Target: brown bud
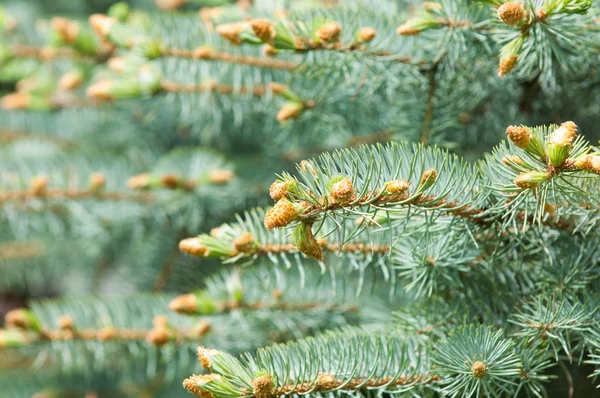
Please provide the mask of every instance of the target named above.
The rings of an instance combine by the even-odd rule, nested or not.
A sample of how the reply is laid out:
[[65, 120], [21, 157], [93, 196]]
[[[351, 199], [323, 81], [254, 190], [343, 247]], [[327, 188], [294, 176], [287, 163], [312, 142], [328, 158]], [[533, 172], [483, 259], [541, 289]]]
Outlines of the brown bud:
[[111, 92], [112, 90], [112, 82], [108, 80], [103, 80], [93, 84], [87, 88], [87, 96], [98, 100], [105, 101], [112, 100], [114, 97]]
[[195, 325], [194, 330], [195, 335], [198, 337], [204, 336], [211, 328], [211, 323], [206, 320], [201, 320]]
[[239, 252], [248, 253], [254, 250], [256, 243], [253, 234], [250, 232], [246, 232], [234, 240], [233, 243], [234, 248]]
[[265, 56], [272, 57], [276, 56], [279, 52], [275, 47], [269, 44], [266, 44], [263, 48], [263, 52]]
[[219, 170], [214, 170], [209, 173], [209, 178], [212, 184], [221, 185], [225, 184], [229, 182], [233, 179], [235, 178], [235, 172], [234, 174], [231, 170], [221, 169], [217, 169]]
[[92, 189], [93, 190], [97, 190], [104, 187], [104, 186], [106, 182], [106, 177], [101, 173], [96, 172], [98, 173], [93, 173], [90, 177], [90, 185]]
[[69, 316], [64, 315], [66, 316], [61, 316], [58, 321], [58, 325], [59, 329], [64, 330], [73, 330], [74, 324], [73, 319]]
[[315, 238], [312, 231], [312, 224], [310, 224], [305, 226], [305, 237], [304, 235], [299, 243], [298, 241], [298, 248], [301, 252], [307, 256], [315, 259], [319, 261], [323, 261], [323, 247]]
[[543, 182], [547, 181], [548, 177], [547, 173], [541, 172], [537, 172], [534, 171], [522, 173], [515, 178], [514, 183], [519, 187], [525, 189], [529, 189], [534, 188], [538, 186]]
[[303, 108], [301, 104], [294, 102], [288, 102], [283, 105], [278, 112], [276, 118], [281, 123], [299, 116]]
[[337, 42], [341, 33], [342, 29], [341, 25], [338, 23], [333, 21], [324, 24], [315, 32], [316, 36], [323, 42], [328, 43], [333, 42]]
[[180, 241], [179, 246], [180, 251], [184, 252], [191, 255], [198, 256], [204, 256], [208, 254], [208, 250], [199, 237], [194, 237], [190, 238], [184, 239]]
[[197, 47], [193, 52], [193, 58], [196, 59], [209, 59], [213, 56], [214, 52], [212, 49], [205, 47]]
[[600, 156], [590, 154], [586, 154], [581, 156], [575, 161], [574, 166], [600, 175]]
[[196, 297], [194, 294], [186, 294], [177, 297], [170, 302], [168, 308], [172, 311], [180, 313], [192, 314], [196, 312], [198, 307]]
[[248, 26], [247, 22], [243, 21], [241, 22], [237, 22], [218, 25], [216, 29], [217, 33], [221, 36], [226, 39], [231, 43], [237, 45], [241, 44], [242, 41], [240, 37], [240, 33], [245, 30]]
[[83, 76], [79, 73], [75, 72], [66, 72], [60, 79], [58, 83], [58, 87], [63, 90], [71, 90], [78, 87], [82, 84], [83, 80]]
[[376, 35], [376, 31], [374, 28], [368, 27], [364, 27], [359, 30], [358, 35], [358, 40], [363, 43], [367, 43], [372, 41], [375, 37]]
[[563, 146], [571, 146], [577, 135], [577, 127], [573, 121], [568, 121], [561, 124], [552, 134], [549, 141], [550, 142], [556, 145]]
[[266, 228], [270, 229], [277, 228], [281, 228], [287, 226], [291, 222], [298, 217], [298, 213], [295, 208], [293, 204], [285, 198], [282, 198], [270, 209], [267, 212], [264, 219], [264, 224]]
[[161, 177], [161, 184], [165, 187], [171, 189], [177, 189], [179, 186], [180, 181], [180, 177], [176, 174], [170, 173], [171, 174], [166, 174]]
[[29, 106], [30, 102], [30, 95], [25, 92], [17, 92], [9, 94], [2, 97], [0, 101], [0, 107], [5, 110], [18, 110], [25, 109]]
[[28, 329], [31, 325], [29, 320], [22, 308], [18, 308], [7, 312], [5, 316], [5, 325], [8, 327], [24, 329]]
[[283, 198], [288, 196], [288, 187], [294, 183], [291, 181], [284, 181], [276, 180], [270, 187], [269, 191], [270, 195], [273, 200], [278, 201]]
[[513, 25], [518, 24], [521, 20], [525, 19], [528, 13], [525, 9], [523, 4], [519, 1], [513, 1], [502, 4], [498, 9], [497, 12], [499, 18], [504, 22], [509, 25]]
[[112, 27], [115, 22], [115, 20], [103, 14], [94, 14], [89, 17], [89, 22], [92, 27], [98, 36], [102, 39], [106, 39], [108, 36]]
[[30, 183], [30, 187], [31, 191], [34, 196], [42, 196], [46, 193], [47, 187], [49, 182], [47, 178], [42, 176], [36, 176], [31, 179]]
[[401, 25], [396, 29], [396, 33], [399, 35], [406, 36], [411, 36], [419, 34], [421, 30], [414, 27], [413, 25], [413, 21], [410, 19], [405, 22], [405, 23]]
[[521, 126], [510, 126], [506, 129], [506, 133], [510, 141], [514, 143], [518, 147], [524, 149], [528, 147], [530, 142], [532, 138], [531, 130], [527, 127]]
[[402, 194], [406, 192], [410, 186], [410, 183], [403, 180], [392, 180], [394, 181], [390, 181], [385, 184], [385, 189], [388, 193], [393, 194]]
[[274, 94], [282, 94], [288, 91], [288, 87], [286, 85], [276, 82], [272, 82], [268, 84], [269, 87]]
[[351, 181], [348, 177], [344, 177], [342, 180], [336, 183], [331, 187], [329, 195], [329, 201], [333, 203], [345, 203], [353, 201], [356, 199], [356, 191], [353, 186]]
[[188, 0], [154, 0], [155, 3], [158, 8], [165, 10], [175, 10], [183, 6], [187, 1]]
[[146, 173], [144, 173], [132, 177], [128, 179], [127, 184], [129, 188], [134, 189], [144, 189], [149, 187], [150, 183], [150, 175]]
[[273, 396], [275, 388], [271, 375], [267, 374], [257, 378], [251, 382], [253, 389], [253, 394], [255, 398], [269, 398]]
[[518, 60], [518, 55], [511, 55], [501, 60], [499, 67], [497, 71], [497, 76], [502, 77], [510, 73], [514, 68]]
[[210, 370], [212, 365], [210, 358], [216, 355], [220, 355], [220, 351], [213, 349], [209, 349], [202, 346], [197, 347], [197, 356], [201, 364], [205, 369]]
[[149, 343], [155, 346], [160, 347], [164, 345], [171, 340], [172, 334], [168, 328], [164, 327], [155, 327], [148, 332], [146, 339]]
[[337, 387], [338, 385], [334, 376], [335, 375], [323, 373], [318, 375], [317, 381], [318, 390], [323, 391], [331, 390]]
[[183, 385], [185, 389], [186, 389], [191, 393], [203, 398], [214, 398], [213, 394], [210, 391], [204, 390], [200, 387], [213, 381], [216, 376], [217, 375], [209, 374], [206, 375], [194, 375], [184, 380]]
[[254, 33], [261, 41], [266, 43], [271, 41], [275, 37], [276, 33], [274, 28], [270, 22], [266, 20], [262, 19], [255, 19], [250, 21], [250, 25]]
[[482, 362], [481, 361], [477, 361], [475, 362], [474, 362], [471, 368], [472, 373], [475, 378], [479, 379], [483, 378], [486, 374], [487, 373], [487, 369], [486, 365]]
[[126, 63], [124, 58], [122, 57], [112, 57], [107, 61], [107, 65], [109, 69], [116, 73], [121, 74], [125, 71], [125, 65]]

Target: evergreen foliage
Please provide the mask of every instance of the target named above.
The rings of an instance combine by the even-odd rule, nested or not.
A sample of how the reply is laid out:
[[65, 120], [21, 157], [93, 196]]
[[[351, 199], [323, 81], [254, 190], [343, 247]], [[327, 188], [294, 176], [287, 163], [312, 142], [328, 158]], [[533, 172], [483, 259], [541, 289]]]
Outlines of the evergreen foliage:
[[6, 318], [0, 332], [0, 396], [5, 397], [171, 397], [195, 395], [210, 398], [301, 396], [496, 397], [594, 397], [600, 366], [600, 154], [598, 124], [600, 111], [598, 3], [587, 0], [438, 0], [235, 0], [60, 0], [52, 2], [0, 1], [0, 303]]

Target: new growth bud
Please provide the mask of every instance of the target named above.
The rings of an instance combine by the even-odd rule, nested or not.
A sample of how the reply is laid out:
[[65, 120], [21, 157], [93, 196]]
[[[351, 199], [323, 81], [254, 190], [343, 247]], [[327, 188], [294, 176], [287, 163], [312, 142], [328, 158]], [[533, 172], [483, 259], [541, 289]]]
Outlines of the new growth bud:
[[506, 57], [501, 59], [500, 62], [497, 72], [498, 77], [502, 77], [510, 73], [514, 68], [515, 67], [518, 60], [518, 55], [510, 55]]
[[180, 251], [191, 255], [198, 256], [205, 256], [209, 254], [208, 250], [199, 237], [191, 237], [193, 238], [188, 238], [180, 241], [179, 246]]
[[239, 252], [245, 253], [249, 253], [253, 251], [256, 247], [256, 242], [252, 233], [250, 232], [246, 232], [234, 240], [233, 243], [234, 248]]
[[262, 19], [255, 19], [250, 21], [250, 25], [254, 33], [262, 42], [267, 43], [271, 41], [275, 38], [276, 34], [275, 29], [269, 21]]
[[479, 379], [483, 378], [486, 374], [487, 373], [487, 369], [486, 365], [482, 362], [481, 361], [477, 361], [475, 362], [474, 362], [471, 368], [472, 373], [475, 378]]
[[344, 177], [342, 180], [334, 184], [331, 188], [329, 194], [329, 200], [330, 204], [342, 204], [354, 201], [356, 198], [357, 193], [353, 186], [352, 181], [348, 177]]
[[253, 394], [255, 398], [269, 398], [273, 396], [275, 387], [274, 385], [272, 375], [267, 374], [257, 378], [251, 382], [253, 389]]
[[267, 212], [264, 219], [264, 223], [265, 227], [269, 229], [285, 227], [298, 217], [299, 213], [297, 207], [291, 202], [285, 198], [282, 198], [270, 209]]
[[357, 41], [361, 43], [368, 43], [372, 41], [376, 36], [376, 31], [374, 28], [368, 27], [364, 27], [359, 30], [357, 37]]
[[572, 147], [572, 145], [577, 135], [577, 126], [572, 121], [568, 121], [561, 124], [551, 135], [548, 142], [546, 144], [546, 148], [550, 162], [554, 166], [559, 168], [567, 158]]
[[337, 42], [341, 33], [342, 29], [341, 25], [334, 21], [323, 24], [315, 33], [319, 40], [325, 43], [330, 43]]
[[521, 174], [515, 178], [514, 183], [519, 187], [523, 189], [529, 189], [534, 188], [538, 186], [542, 183], [548, 181], [549, 178], [548, 173], [544, 172], [530, 171], [532, 172], [526, 172]]
[[511, 1], [501, 5], [497, 11], [498, 16], [500, 20], [509, 25], [515, 25], [526, 18], [528, 14], [524, 7], [523, 3], [519, 1]]
[[223, 185], [229, 182], [235, 178], [235, 174], [233, 171], [224, 169], [216, 169], [218, 170], [213, 170], [209, 172], [209, 178], [211, 183], [218, 185]]
[[510, 141], [518, 147], [522, 149], [527, 149], [533, 136], [532, 137], [531, 131], [528, 127], [522, 126], [510, 126], [506, 129], [506, 133]]
[[437, 178], [437, 171], [434, 167], [425, 171], [422, 176], [419, 184], [421, 189], [424, 190], [428, 189], [430, 187], [436, 182]]

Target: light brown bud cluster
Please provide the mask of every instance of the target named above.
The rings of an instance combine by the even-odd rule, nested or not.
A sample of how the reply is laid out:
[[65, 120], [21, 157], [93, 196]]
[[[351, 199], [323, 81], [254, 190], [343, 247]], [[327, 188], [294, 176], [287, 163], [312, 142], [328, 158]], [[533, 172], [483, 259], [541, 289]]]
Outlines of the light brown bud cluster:
[[282, 198], [270, 209], [267, 212], [264, 219], [264, 223], [265, 227], [269, 229], [285, 227], [298, 217], [299, 214], [293, 204], [285, 198]]
[[335, 378], [332, 374], [323, 373], [318, 376], [317, 380], [317, 384], [320, 390], [327, 391], [327, 390], [331, 390], [337, 387], [338, 385]]
[[498, 77], [502, 77], [510, 73], [514, 68], [515, 67], [518, 60], [518, 55], [510, 55], [505, 58], [501, 59], [499, 67], [497, 71], [497, 73]]
[[543, 172], [532, 171], [528, 172], [522, 173], [515, 178], [514, 183], [519, 187], [523, 189], [530, 189], [535, 188], [541, 184], [549, 179], [548, 173]]
[[291, 181], [284, 181], [276, 180], [270, 187], [269, 191], [270, 195], [273, 200], [278, 201], [283, 198], [288, 196], [288, 188], [294, 183]]
[[98, 190], [104, 187], [106, 182], [106, 178], [103, 173], [96, 172], [98, 173], [93, 173], [90, 177], [90, 186], [92, 190]]
[[368, 43], [372, 41], [376, 36], [376, 31], [374, 28], [368, 27], [364, 27], [359, 30], [358, 35], [357, 37], [359, 42], [364, 43]]
[[59, 80], [57, 84], [60, 89], [65, 91], [72, 90], [80, 86], [83, 82], [83, 77], [81, 73], [73, 72], [68, 72], [63, 74]]
[[586, 155], [581, 156], [575, 161], [574, 166], [596, 174], [600, 175], [600, 155], [584, 154]]
[[256, 243], [253, 235], [251, 232], [247, 232], [234, 239], [233, 244], [234, 248], [239, 252], [244, 253], [248, 253], [253, 251], [256, 247]]
[[52, 19], [51, 24], [52, 29], [57, 33], [61, 40], [67, 43], [73, 43], [77, 38], [80, 28], [78, 23], [63, 17], [56, 17]]
[[28, 107], [31, 101], [31, 97], [29, 93], [23, 92], [14, 92], [16, 93], [11, 93], [4, 96], [2, 98], [0, 101], [0, 107], [5, 110], [17, 110], [24, 109]]
[[213, 349], [209, 349], [202, 346], [197, 347], [197, 356], [204, 369], [211, 370], [212, 365], [211, 358], [212, 357], [220, 354], [220, 351]]
[[29, 319], [23, 309], [19, 308], [19, 309], [12, 310], [6, 313], [5, 318], [5, 325], [8, 327], [24, 329], [28, 329], [32, 326]]
[[287, 102], [282, 106], [278, 112], [276, 117], [279, 122], [282, 123], [291, 119], [295, 118], [300, 115], [303, 108], [302, 104], [295, 102]]
[[237, 22], [229, 23], [217, 25], [216, 32], [231, 43], [235, 45], [240, 45], [242, 42], [240, 35], [244, 30], [248, 29], [248, 21], [241, 21]]
[[183, 6], [187, 1], [188, 0], [156, 0], [154, 1], [157, 7], [164, 10], [175, 10]]
[[276, 36], [276, 32], [274, 28], [270, 22], [266, 20], [262, 19], [255, 19], [250, 21], [250, 25], [254, 33], [262, 42], [267, 43], [273, 40]]
[[532, 138], [531, 130], [527, 127], [523, 126], [511, 126], [506, 129], [506, 133], [510, 141], [518, 147], [522, 149], [526, 149], [529, 145]]
[[340, 24], [334, 21], [323, 24], [315, 33], [316, 35], [322, 42], [329, 43], [337, 42], [342, 31], [342, 28]]
[[74, 322], [72, 318], [69, 316], [64, 315], [66, 316], [61, 316], [58, 321], [58, 327], [62, 330], [73, 330], [74, 326]]
[[191, 255], [198, 256], [205, 256], [209, 254], [208, 250], [199, 237], [193, 237], [191, 238], [184, 239], [180, 241], [179, 246], [180, 251]]
[[128, 179], [127, 184], [129, 188], [134, 189], [144, 189], [149, 187], [150, 183], [150, 175], [146, 173], [136, 175]]
[[214, 398], [214, 395], [209, 391], [202, 389], [201, 387], [209, 383], [213, 382], [216, 375], [210, 374], [205, 375], [194, 375], [184, 380], [183, 385], [185, 389], [194, 394], [201, 397], [206, 398]]
[[253, 388], [253, 394], [255, 398], [269, 398], [273, 396], [275, 388], [273, 381], [272, 375], [267, 374], [259, 377], [252, 381], [251, 384]]
[[519, 1], [511, 1], [501, 5], [497, 11], [498, 16], [500, 20], [509, 25], [516, 25], [521, 21], [527, 18], [528, 14], [524, 7], [523, 3]]
[[420, 29], [414, 27], [414, 23], [412, 19], [408, 19], [405, 23], [401, 25], [396, 29], [396, 33], [399, 35], [406, 36], [413, 36], [418, 34], [422, 32], [421, 31]]
[[[309, 257], [314, 258], [319, 261], [323, 261], [323, 246], [320, 241], [317, 241], [314, 236], [312, 230], [312, 224], [307, 224], [304, 231], [304, 235], [298, 243], [298, 249], [304, 254]], [[326, 239], [323, 243], [326, 245]]]
[[354, 201], [357, 195], [356, 191], [353, 186], [352, 181], [348, 177], [344, 177], [342, 180], [334, 184], [331, 188], [329, 194], [329, 200], [330, 204], [342, 204]]
[[486, 374], [487, 373], [487, 369], [486, 365], [482, 362], [481, 361], [477, 361], [475, 362], [474, 362], [471, 368], [472, 373], [475, 378], [479, 379], [483, 378]]
[[168, 308], [172, 311], [180, 313], [192, 314], [196, 312], [198, 307], [197, 302], [196, 296], [193, 294], [187, 294], [176, 297], [169, 304]]
[[385, 184], [385, 189], [388, 193], [397, 195], [405, 193], [409, 188], [410, 187], [410, 183], [406, 181], [402, 180], [392, 180], [394, 181], [390, 181]]
[[571, 121], [568, 121], [561, 124], [559, 128], [554, 131], [551, 136], [549, 142], [556, 145], [563, 146], [568, 146], [572, 145], [577, 135], [577, 127], [575, 123]]
[[209, 174], [209, 178], [212, 184], [221, 185], [225, 184], [229, 182], [235, 178], [235, 174], [233, 171], [224, 169], [220, 169], [216, 170], [212, 170]]
[[107, 39], [112, 27], [116, 22], [114, 19], [103, 14], [94, 14], [89, 17], [89, 22], [92, 27], [98, 36], [103, 40]]
[[48, 182], [48, 178], [41, 176], [36, 176], [31, 179], [30, 183], [30, 187], [31, 191], [34, 196], [42, 196], [46, 193], [49, 181]]

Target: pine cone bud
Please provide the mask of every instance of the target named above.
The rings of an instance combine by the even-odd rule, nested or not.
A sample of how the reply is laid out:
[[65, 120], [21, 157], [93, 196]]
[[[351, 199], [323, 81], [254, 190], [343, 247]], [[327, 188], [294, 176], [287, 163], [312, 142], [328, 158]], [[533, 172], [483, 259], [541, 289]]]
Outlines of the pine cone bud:
[[263, 52], [265, 56], [272, 57], [276, 56], [279, 52], [278, 49], [273, 46], [269, 44], [266, 44], [263, 49]]
[[101, 173], [93, 173], [90, 177], [90, 185], [92, 190], [98, 190], [104, 187], [106, 182], [106, 177]]
[[230, 170], [222, 169], [217, 169], [219, 170], [214, 170], [210, 171], [209, 176], [211, 183], [218, 185], [222, 185], [227, 183], [234, 179], [235, 177], [235, 173]]
[[175, 10], [183, 6], [187, 1], [188, 0], [156, 0], [154, 1], [157, 7], [164, 10]]
[[74, 327], [74, 323], [72, 318], [69, 316], [64, 315], [66, 316], [61, 316], [58, 320], [58, 325], [59, 329], [64, 330], [70, 330], [72, 331]]
[[302, 104], [295, 102], [286, 102], [283, 106], [278, 112], [276, 117], [279, 122], [282, 123], [288, 120], [295, 118], [300, 115], [303, 108]]
[[553, 132], [550, 138], [550, 142], [557, 145], [564, 146], [571, 146], [577, 135], [577, 127], [574, 122], [568, 121], [561, 124], [560, 127]]
[[208, 255], [208, 250], [199, 237], [191, 237], [193, 238], [188, 238], [180, 241], [179, 246], [180, 251], [191, 255], [198, 256], [204, 256]]
[[208, 374], [206, 375], [194, 375], [184, 380], [183, 385], [189, 392], [203, 398], [214, 398], [214, 395], [209, 391], [201, 388], [203, 386], [212, 382], [217, 375]]
[[392, 180], [394, 181], [390, 181], [385, 184], [385, 189], [388, 193], [393, 194], [402, 194], [406, 192], [410, 186], [410, 183], [403, 180]]
[[113, 327], [107, 327], [102, 329], [98, 330], [97, 335], [97, 339], [100, 341], [108, 341], [113, 340], [117, 338], [118, 334], [117, 330]]
[[164, 327], [155, 327], [148, 332], [146, 339], [149, 343], [155, 346], [160, 347], [164, 345], [171, 340], [173, 336], [171, 332], [168, 328]]
[[356, 200], [356, 192], [351, 181], [348, 177], [344, 177], [342, 180], [336, 183], [331, 187], [329, 195], [329, 201], [333, 203], [347, 203]]
[[144, 173], [132, 177], [128, 179], [127, 184], [129, 188], [134, 189], [145, 189], [149, 187], [150, 185], [150, 175], [146, 173]]
[[201, 320], [196, 324], [194, 328], [194, 332], [195, 336], [200, 337], [205, 335], [211, 328], [212, 327], [210, 323], [206, 320]]
[[197, 311], [197, 305], [196, 296], [193, 294], [186, 294], [177, 297], [170, 302], [168, 308], [172, 311], [179, 313], [192, 314]]
[[193, 58], [196, 59], [209, 59], [213, 56], [214, 52], [212, 49], [205, 47], [199, 47], [194, 50], [193, 54]]
[[291, 181], [284, 181], [276, 180], [270, 187], [269, 191], [270, 195], [273, 200], [278, 201], [283, 198], [288, 196], [288, 188], [294, 183]]
[[526, 149], [529, 145], [532, 138], [531, 130], [524, 126], [510, 126], [506, 129], [506, 133], [510, 141], [518, 147], [522, 149]]
[[323, 24], [315, 33], [316, 35], [321, 41], [326, 43], [337, 42], [341, 33], [342, 29], [341, 25], [334, 21]]
[[253, 251], [256, 247], [256, 243], [253, 234], [250, 232], [246, 232], [234, 240], [233, 243], [234, 248], [239, 252], [245, 253], [249, 253]]
[[501, 59], [499, 67], [497, 73], [498, 77], [502, 77], [510, 73], [514, 68], [515, 67], [518, 60], [518, 55], [511, 55], [503, 59]]
[[247, 22], [237, 22], [218, 25], [216, 29], [217, 33], [231, 43], [239, 46], [242, 42], [240, 35], [248, 26]]
[[2, 97], [0, 101], [0, 107], [5, 110], [17, 110], [26, 109], [30, 106], [31, 98], [29, 94], [25, 92], [16, 92], [14, 93], [8, 94]]
[[285, 227], [298, 217], [298, 213], [293, 203], [284, 198], [282, 198], [270, 209], [267, 212], [264, 219], [264, 223], [265, 227], [269, 229]]
[[250, 21], [250, 25], [254, 33], [262, 42], [266, 43], [270, 41], [275, 38], [276, 33], [274, 28], [270, 22], [266, 20], [262, 19], [255, 19]]
[[475, 378], [479, 379], [483, 378], [486, 374], [487, 373], [487, 369], [486, 365], [482, 362], [481, 361], [477, 361], [475, 362], [474, 362], [471, 368], [472, 373]]
[[89, 17], [89, 22], [92, 27], [96, 33], [101, 39], [105, 40], [107, 39], [112, 27], [116, 21], [114, 19], [107, 16], [103, 14], [94, 14]]
[[205, 369], [210, 370], [212, 366], [212, 363], [211, 358], [221, 354], [221, 352], [217, 350], [213, 349], [208, 349], [200, 345], [197, 349], [197, 356], [201, 364]]
[[272, 376], [268, 374], [259, 377], [252, 381], [251, 384], [253, 388], [253, 394], [255, 398], [269, 398], [273, 396], [275, 388], [272, 377]]
[[338, 386], [335, 379], [334, 375], [330, 374], [323, 373], [318, 375], [317, 384], [319, 390], [324, 391], [332, 390]]
[[42, 176], [36, 176], [31, 179], [30, 183], [30, 187], [31, 191], [34, 196], [42, 196], [46, 193], [47, 187], [49, 182], [47, 178]]
[[171, 174], [166, 174], [161, 177], [160, 181], [163, 186], [169, 189], [177, 189], [179, 186], [180, 181], [180, 177], [178, 175], [170, 173]]
[[103, 101], [106, 101], [114, 99], [112, 92], [113, 84], [110, 80], [103, 80], [98, 82], [97, 82], [87, 88], [87, 95], [92, 98]]
[[515, 178], [514, 183], [519, 187], [525, 189], [529, 189], [534, 188], [538, 186], [542, 183], [548, 180], [548, 174], [544, 172], [538, 172], [532, 171], [530, 172], [521, 173], [521, 174]]
[[586, 154], [581, 156], [575, 161], [574, 166], [600, 175], [600, 156], [590, 154]]
[[505, 23], [509, 25], [513, 25], [517, 24], [521, 21], [526, 18], [528, 13], [525, 9], [523, 3], [516, 1], [513, 1], [502, 4], [498, 9], [497, 12], [499, 18]]
[[420, 186], [424, 189], [428, 189], [430, 187], [436, 182], [437, 178], [437, 171], [434, 167], [423, 172], [420, 182]]
[[408, 19], [405, 23], [401, 25], [396, 29], [396, 33], [399, 35], [406, 36], [410, 36], [419, 34], [422, 31], [414, 26], [414, 23], [412, 19]]
[[72, 90], [80, 86], [83, 82], [83, 77], [81, 73], [75, 72], [68, 72], [63, 75], [58, 82], [58, 87], [63, 90]]
[[376, 31], [374, 28], [368, 27], [364, 27], [359, 30], [358, 35], [358, 41], [362, 43], [368, 43], [372, 41], [376, 36]]

